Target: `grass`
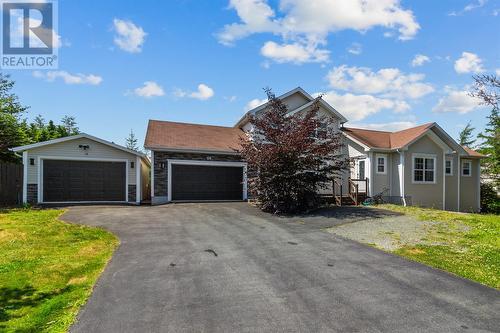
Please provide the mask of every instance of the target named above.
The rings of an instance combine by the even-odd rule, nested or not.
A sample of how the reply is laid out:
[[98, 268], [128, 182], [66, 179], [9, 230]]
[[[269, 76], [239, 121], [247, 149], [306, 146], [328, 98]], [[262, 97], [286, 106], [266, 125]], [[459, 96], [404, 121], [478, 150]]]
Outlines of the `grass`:
[[438, 222], [429, 230], [427, 235], [421, 243], [410, 246], [404, 246], [392, 252], [405, 257], [438, 268], [492, 287], [500, 289], [500, 216], [494, 215], [449, 212], [440, 210], [411, 207], [405, 207], [393, 205], [381, 205], [377, 207], [413, 216], [421, 220]]
[[74, 320], [80, 307], [86, 302], [98, 277], [111, 257], [114, 250], [118, 244], [117, 238], [110, 233], [101, 229], [69, 224], [59, 220], [62, 210], [15, 209], [0, 211], [0, 332], [66, 332]]

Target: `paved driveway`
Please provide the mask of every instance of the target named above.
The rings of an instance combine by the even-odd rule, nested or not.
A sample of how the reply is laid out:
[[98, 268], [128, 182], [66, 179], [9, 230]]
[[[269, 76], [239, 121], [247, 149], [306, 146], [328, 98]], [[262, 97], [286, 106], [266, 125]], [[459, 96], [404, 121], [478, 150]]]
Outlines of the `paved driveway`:
[[156, 207], [72, 207], [63, 218], [68, 221], [104, 227], [120, 237], [121, 245], [103, 274], [91, 298], [81, 312], [71, 332], [389, 332], [483, 332], [500, 330], [500, 292], [324, 232], [322, 228], [363, 218], [384, 218], [385, 213], [364, 209], [343, 209], [335, 212], [323, 211], [312, 217], [280, 218], [267, 215], [244, 203], [178, 204]]

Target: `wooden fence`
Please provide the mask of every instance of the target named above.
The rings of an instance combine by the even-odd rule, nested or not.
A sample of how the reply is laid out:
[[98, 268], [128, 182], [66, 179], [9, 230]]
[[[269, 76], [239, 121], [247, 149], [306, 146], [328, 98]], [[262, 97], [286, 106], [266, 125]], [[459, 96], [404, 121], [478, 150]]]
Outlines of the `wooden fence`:
[[23, 166], [19, 164], [8, 163], [0, 162], [0, 206], [7, 206], [20, 205], [22, 202], [23, 168]]

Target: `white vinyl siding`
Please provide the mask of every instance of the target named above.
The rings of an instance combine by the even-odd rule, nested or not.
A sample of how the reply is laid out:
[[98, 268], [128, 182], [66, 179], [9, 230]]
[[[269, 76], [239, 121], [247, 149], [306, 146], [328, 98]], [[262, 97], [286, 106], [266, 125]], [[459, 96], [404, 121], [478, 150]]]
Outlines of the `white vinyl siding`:
[[[124, 159], [128, 160], [127, 167], [128, 177], [130, 186], [136, 184], [136, 174], [137, 166], [130, 168], [130, 162], [136, 162], [136, 155], [131, 154], [86, 138], [81, 138], [79, 139], [71, 140], [35, 148], [28, 150], [28, 166], [27, 174], [28, 184], [38, 184], [38, 157], [41, 156], [45, 157], [52, 156], [61, 159], [65, 157], [73, 158], [105, 159]], [[80, 145], [89, 145], [89, 149], [85, 151], [79, 148]], [[30, 165], [29, 161], [32, 157], [34, 159], [35, 165]]]

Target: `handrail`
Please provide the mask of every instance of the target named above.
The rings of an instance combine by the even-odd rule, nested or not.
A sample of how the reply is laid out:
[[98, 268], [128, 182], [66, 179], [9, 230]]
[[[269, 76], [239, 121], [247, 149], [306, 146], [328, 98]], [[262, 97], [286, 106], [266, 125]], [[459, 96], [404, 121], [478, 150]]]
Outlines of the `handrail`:
[[[338, 206], [342, 206], [343, 187], [342, 182], [342, 181], [336, 178], [334, 178], [333, 181], [333, 193], [336, 203]], [[340, 195], [338, 196], [336, 195], [335, 186], [336, 185], [338, 185], [340, 190]]]

